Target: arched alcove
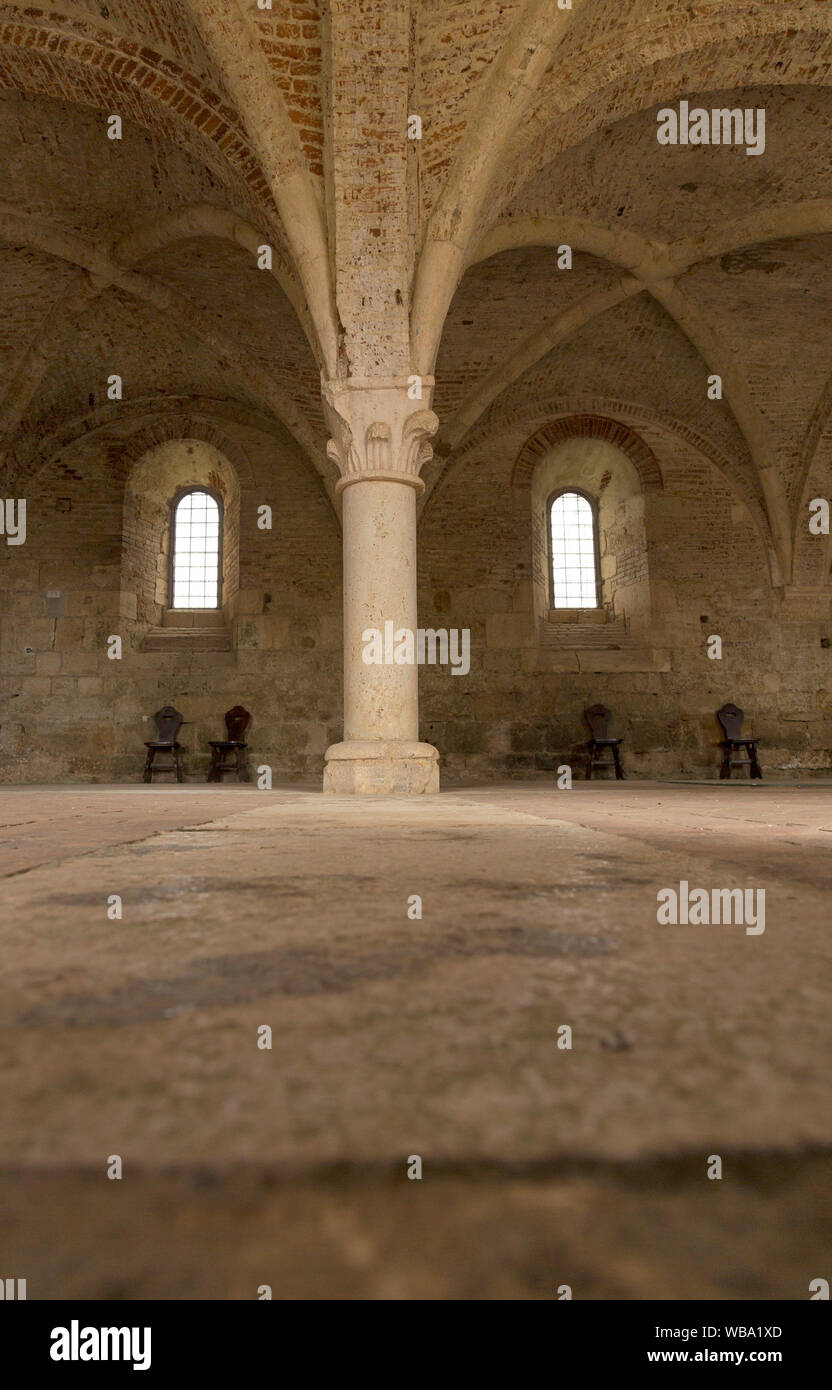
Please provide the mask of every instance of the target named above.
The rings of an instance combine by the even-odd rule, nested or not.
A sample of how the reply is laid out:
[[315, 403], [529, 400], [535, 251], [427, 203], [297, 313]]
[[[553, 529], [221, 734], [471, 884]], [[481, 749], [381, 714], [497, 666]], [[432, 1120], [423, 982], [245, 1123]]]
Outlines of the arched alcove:
[[166, 441], [148, 449], [134, 464], [126, 480], [124, 496], [121, 582], [122, 614], [148, 626], [163, 623], [167, 611], [172, 609], [171, 580], [171, 524], [175, 502], [190, 489], [203, 489], [218, 499], [222, 512], [221, 594], [223, 615], [232, 612], [239, 584], [240, 483], [232, 463], [213, 445], [201, 439], [184, 438]]
[[557, 609], [558, 620], [622, 622], [635, 633], [648, 632], [651, 610], [644, 494], [640, 472], [630, 457], [618, 445], [596, 437], [571, 437], [548, 448], [538, 459], [528, 481], [531, 515], [533, 592], [536, 617], [546, 618], [552, 610], [552, 552], [549, 520], [552, 499], [571, 489], [590, 500], [596, 518], [598, 555], [600, 569], [599, 602], [597, 609]]

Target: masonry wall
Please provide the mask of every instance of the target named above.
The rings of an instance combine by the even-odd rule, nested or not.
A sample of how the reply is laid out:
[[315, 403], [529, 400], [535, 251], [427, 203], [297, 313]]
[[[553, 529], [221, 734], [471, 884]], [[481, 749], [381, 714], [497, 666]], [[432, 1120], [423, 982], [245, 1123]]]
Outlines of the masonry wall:
[[[511, 465], [529, 427], [520, 426], [495, 436], [456, 465], [425, 511], [420, 528], [420, 622], [423, 626], [471, 628], [471, 673], [452, 677], [449, 668], [424, 668], [421, 678], [421, 735], [440, 749], [444, 783], [549, 774], [564, 763], [583, 777], [587, 732], [581, 712], [599, 700], [614, 710], [614, 732], [624, 736], [625, 767], [633, 776], [717, 778], [719, 769], [717, 709], [731, 699], [747, 711], [747, 731], [760, 737], [765, 775], [792, 779], [832, 770], [832, 650], [820, 643], [832, 636], [828, 619], [816, 610], [801, 611], [771, 587], [764, 549], [749, 513], [711, 463], [680, 441], [667, 440], [661, 459], [664, 486], [644, 494], [652, 613], [648, 634], [581, 651], [558, 645], [534, 611], [532, 530], [529, 493], [510, 488]], [[723, 660], [707, 658], [708, 636], [722, 636]]]
[[[325, 747], [341, 735], [341, 543], [338, 522], [319, 483], [288, 440], [269, 439], [253, 430], [237, 431], [234, 466], [239, 479], [239, 586], [226, 610], [227, 651], [198, 651], [175, 643], [165, 650], [144, 649], [157, 610], [151, 613], [135, 602], [135, 569], [141, 549], [128, 537], [128, 565], [123, 565], [122, 528], [126, 482], [131, 473], [131, 433], [83, 440], [27, 484], [28, 536], [24, 546], [0, 546], [0, 771], [3, 781], [139, 781], [146, 739], [154, 736], [153, 711], [170, 702], [186, 716], [180, 739], [188, 751], [188, 775], [202, 781], [208, 764], [208, 739], [224, 737], [223, 712], [240, 702], [254, 715], [249, 735], [251, 766], [270, 765], [274, 780], [319, 781]], [[145, 518], [145, 566], [157, 563], [162, 518], [151, 498]], [[258, 506], [272, 506], [272, 531], [258, 528]], [[122, 660], [107, 658], [108, 637], [122, 636]], [[236, 521], [230, 543], [238, 546]]]
[[[581, 711], [599, 699], [612, 707], [631, 775], [716, 778], [719, 762], [716, 709], [730, 698], [747, 710], [750, 731], [760, 737], [767, 776], [802, 777], [832, 770], [832, 649], [820, 644], [832, 635], [824, 615], [795, 609], [771, 586], [764, 550], [749, 513], [711, 463], [682, 441], [667, 441], [661, 457], [663, 486], [643, 493], [651, 611], [649, 631], [624, 632], [620, 647], [609, 629], [606, 644], [575, 650], [535, 612], [533, 563], [534, 491], [511, 489], [511, 466], [529, 427], [515, 424], [456, 464], [420, 519], [420, 624], [471, 629], [471, 674], [455, 677], [446, 666], [420, 671], [421, 735], [440, 749], [444, 783], [550, 774], [564, 762], [581, 775], [586, 734]], [[123, 533], [125, 489], [135, 470], [129, 434], [84, 439], [27, 485], [28, 534], [25, 546], [0, 546], [0, 773], [4, 781], [139, 781], [152, 711], [169, 702], [182, 710], [190, 776], [204, 778], [209, 738], [221, 736], [223, 710], [240, 701], [252, 711], [251, 763], [270, 765], [274, 778], [320, 784], [324, 749], [342, 736], [340, 527], [320, 485], [289, 443], [239, 429], [233, 468], [239, 483], [239, 586], [226, 613], [230, 651], [145, 650], [151, 619], [131, 605]], [[113, 633], [123, 637], [123, 659], [108, 660], [106, 643]], [[722, 636], [723, 659], [708, 660], [707, 637]], [[257, 527], [260, 504], [273, 507], [273, 530]]]

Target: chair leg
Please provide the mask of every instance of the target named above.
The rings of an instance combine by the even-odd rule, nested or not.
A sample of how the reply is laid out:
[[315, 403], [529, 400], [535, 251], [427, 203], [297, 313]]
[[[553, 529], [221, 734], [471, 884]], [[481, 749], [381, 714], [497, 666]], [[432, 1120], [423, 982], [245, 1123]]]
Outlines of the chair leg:
[[590, 743], [589, 748], [586, 771], [586, 780], [591, 780], [592, 778], [594, 754], [595, 752], [594, 745]]
[[176, 779], [178, 783], [184, 783], [184, 772], [180, 750], [174, 750], [174, 757], [176, 773]]
[[151, 783], [152, 777], [153, 762], [156, 750], [150, 749], [147, 752], [143, 774], [143, 783]]
[[720, 779], [731, 779], [731, 748], [729, 744], [724, 750], [722, 764], [720, 772]]
[[616, 780], [625, 780], [625, 776], [620, 759], [619, 750], [617, 746], [613, 746], [613, 753], [615, 769]]
[[236, 766], [238, 782], [248, 782], [250, 779], [247, 766], [246, 753], [246, 749], [238, 749], [236, 752]]
[[750, 770], [750, 779], [762, 779], [763, 776], [755, 745], [750, 745], [748, 750], [751, 761]]

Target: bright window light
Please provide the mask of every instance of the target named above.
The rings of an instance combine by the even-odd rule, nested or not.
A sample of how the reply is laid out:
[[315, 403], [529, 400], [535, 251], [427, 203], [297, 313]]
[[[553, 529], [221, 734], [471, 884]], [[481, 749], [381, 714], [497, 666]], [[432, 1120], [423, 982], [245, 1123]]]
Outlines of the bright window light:
[[205, 492], [193, 491], [183, 496], [176, 506], [174, 517], [173, 560], [173, 608], [214, 609], [218, 607], [219, 582], [219, 507], [214, 498]]
[[593, 509], [588, 499], [576, 492], [566, 492], [558, 496], [552, 504], [550, 517], [553, 576], [553, 599], [555, 608], [593, 609], [598, 607], [595, 536]]

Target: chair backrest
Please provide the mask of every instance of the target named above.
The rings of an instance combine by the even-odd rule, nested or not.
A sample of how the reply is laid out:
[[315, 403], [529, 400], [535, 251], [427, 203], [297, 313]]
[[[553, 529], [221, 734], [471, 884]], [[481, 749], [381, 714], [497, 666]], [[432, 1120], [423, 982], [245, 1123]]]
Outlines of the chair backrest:
[[251, 714], [243, 707], [238, 705], [227, 711], [224, 717], [229, 741], [241, 742], [251, 719]]
[[156, 724], [158, 741], [174, 743], [183, 720], [183, 715], [172, 706], [166, 706], [157, 711], [153, 717]]
[[717, 713], [717, 717], [727, 740], [738, 740], [742, 738], [742, 730], [744, 719], [744, 711], [732, 703], [725, 703]]
[[584, 711], [584, 715], [592, 736], [596, 740], [604, 739], [609, 737], [609, 731], [612, 715], [610, 710], [602, 704], [596, 704]]

